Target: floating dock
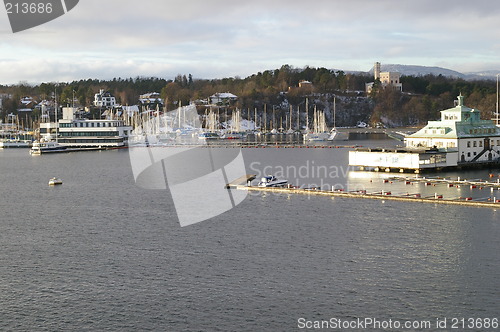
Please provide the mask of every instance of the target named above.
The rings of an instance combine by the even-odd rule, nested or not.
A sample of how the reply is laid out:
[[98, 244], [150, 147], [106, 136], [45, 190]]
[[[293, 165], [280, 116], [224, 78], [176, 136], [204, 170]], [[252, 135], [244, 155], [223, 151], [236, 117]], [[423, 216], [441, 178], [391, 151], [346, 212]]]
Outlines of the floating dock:
[[[275, 144], [276, 143], [247, 143], [241, 142], [239, 143], [210, 143], [206, 144], [178, 143], [168, 143], [161, 145], [153, 145], [153, 144], [146, 146], [152, 148], [168, 148], [172, 147], [191, 148], [279, 148], [284, 149], [288, 148], [293, 149], [328, 149], [347, 148], [352, 149], [362, 147], [358, 145], [319, 145], [309, 144], [287, 143], [283, 142]], [[130, 145], [130, 147], [140, 146], [142, 145]], [[328, 141], [323, 142], [328, 144]]]
[[243, 176], [227, 184], [225, 188], [228, 189], [237, 189], [241, 187], [245, 186], [256, 178], [256, 175], [250, 174], [248, 174]]
[[[500, 209], [500, 191], [498, 197], [479, 199], [474, 200], [470, 197], [465, 197], [449, 199], [445, 199], [443, 195], [436, 193], [431, 196], [423, 197], [420, 193], [393, 195], [390, 191], [382, 190], [372, 193], [367, 193], [366, 190], [350, 191], [337, 190], [332, 188], [332, 190], [323, 190], [315, 188], [298, 188], [290, 186], [278, 188], [276, 187], [262, 187], [239, 185], [231, 187], [240, 190], [268, 192], [283, 194], [311, 195], [322, 196], [350, 198], [363, 199], [372, 199], [388, 201], [397, 201], [423, 203], [444, 204], [488, 208]], [[487, 182], [480, 182], [483, 186], [487, 186], [493, 188], [500, 189], [500, 183]], [[473, 186], [477, 182], [459, 181], [460, 184], [467, 184]], [[427, 179], [427, 181], [437, 181], [440, 179], [431, 180]], [[413, 178], [413, 181], [418, 180]]]

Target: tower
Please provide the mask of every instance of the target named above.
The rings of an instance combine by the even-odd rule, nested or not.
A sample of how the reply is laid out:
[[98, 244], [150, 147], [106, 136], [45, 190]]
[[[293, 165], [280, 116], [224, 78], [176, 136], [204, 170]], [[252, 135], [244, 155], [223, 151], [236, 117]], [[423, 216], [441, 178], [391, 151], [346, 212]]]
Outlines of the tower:
[[381, 66], [380, 62], [375, 62], [374, 67], [374, 78], [375, 80], [380, 79]]

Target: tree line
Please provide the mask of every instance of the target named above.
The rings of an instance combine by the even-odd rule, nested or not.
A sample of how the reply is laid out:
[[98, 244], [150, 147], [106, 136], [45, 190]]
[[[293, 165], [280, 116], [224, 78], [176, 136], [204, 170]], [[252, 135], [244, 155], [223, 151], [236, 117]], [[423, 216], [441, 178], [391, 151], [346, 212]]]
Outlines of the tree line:
[[[217, 79], [195, 79], [191, 74], [185, 75], [179, 74], [173, 79], [152, 77], [116, 78], [109, 80], [88, 79], [64, 83], [47, 82], [36, 85], [21, 83], [14, 85], [0, 85], [0, 94], [2, 98], [2, 118], [11, 113], [15, 114], [20, 107], [20, 99], [25, 96], [30, 96], [37, 100], [52, 100], [56, 94], [59, 105], [71, 105], [74, 99], [83, 107], [91, 107], [95, 94], [101, 89], [111, 92], [121, 105], [134, 105], [138, 103], [139, 95], [150, 92], [160, 92], [167, 110], [175, 109], [181, 103], [185, 105], [193, 101], [206, 101], [212, 95], [218, 92], [229, 92], [238, 96], [238, 100], [230, 106], [250, 111], [256, 108], [260, 109], [265, 105], [280, 107], [285, 99], [288, 105], [301, 105], [307, 96], [334, 95], [357, 98], [361, 95], [369, 99], [371, 107], [365, 120], [372, 123], [382, 122], [390, 126], [405, 125], [421, 125], [427, 121], [439, 118], [439, 110], [451, 107], [458, 94], [464, 95], [466, 105], [483, 111], [483, 117], [491, 118], [496, 107], [496, 82], [489, 80], [468, 81], [439, 75], [409, 76], [402, 76], [403, 93], [390, 89], [375, 88], [369, 96], [364, 95], [365, 84], [373, 81], [373, 75], [363, 72], [347, 72], [323, 68], [308, 67], [298, 68], [288, 65], [283, 65], [278, 69], [262, 71], [244, 78], [232, 77]], [[299, 88], [301, 81], [307, 81], [311, 83]]]

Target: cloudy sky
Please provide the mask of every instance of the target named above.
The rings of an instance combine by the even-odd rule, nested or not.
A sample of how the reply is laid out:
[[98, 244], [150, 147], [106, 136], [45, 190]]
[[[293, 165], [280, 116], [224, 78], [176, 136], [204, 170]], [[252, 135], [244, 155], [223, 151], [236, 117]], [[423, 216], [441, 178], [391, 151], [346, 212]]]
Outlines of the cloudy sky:
[[22, 81], [33, 83], [53, 81], [67, 81], [91, 78], [109, 79], [115, 77], [155, 76], [169, 79], [178, 74], [192, 74], [196, 78], [245, 77], [262, 70], [278, 68], [285, 63], [299, 68], [307, 65], [339, 69], [369, 71], [375, 61], [396, 64], [439, 66], [463, 72], [500, 69], [500, 3], [489, 0], [464, 1], [460, 0], [352, 0], [348, 1], [328, 0], [151, 0], [135, 1], [113, 0], [80, 0], [79, 4], [64, 16], [38, 27], [14, 34], [11, 31], [6, 11], [0, 9], [0, 84], [10, 84]]

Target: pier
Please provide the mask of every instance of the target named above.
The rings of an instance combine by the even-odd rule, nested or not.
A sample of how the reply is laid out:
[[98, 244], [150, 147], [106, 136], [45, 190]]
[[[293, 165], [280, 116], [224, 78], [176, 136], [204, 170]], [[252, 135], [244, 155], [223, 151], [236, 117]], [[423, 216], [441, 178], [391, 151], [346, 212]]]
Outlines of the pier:
[[238, 188], [246, 185], [252, 181], [256, 178], [256, 175], [251, 174], [247, 174], [243, 176], [242, 176], [239, 178], [230, 182], [231, 183], [226, 184], [226, 189], [238, 189]]
[[[335, 145], [329, 144], [325, 140], [325, 145], [306, 144], [281, 142], [277, 143], [257, 143], [249, 142], [227, 143], [223, 143], [211, 142], [206, 144], [202, 143], [198, 144], [186, 143], [169, 143], [158, 145], [151, 144], [151, 145], [146, 146], [152, 148], [173, 148], [177, 147], [186, 148], [257, 148], [257, 149], [261, 148], [290, 149], [328, 149], [347, 148], [352, 149], [360, 147], [359, 145]], [[143, 145], [130, 145], [130, 147], [139, 146], [145, 146]]]
[[475, 189], [491, 188], [491, 190], [498, 190], [498, 197], [473, 198], [471, 197], [447, 198], [443, 195], [437, 192], [432, 195], [424, 196], [420, 193], [408, 193], [394, 194], [389, 190], [385, 189], [370, 193], [365, 190], [349, 191], [345, 191], [332, 188], [332, 190], [323, 190], [316, 188], [298, 188], [290, 186], [284, 187], [267, 187], [247, 186], [242, 184], [233, 186], [230, 188], [241, 190], [267, 192], [282, 194], [310, 195], [347, 198], [360, 199], [371, 199], [387, 201], [397, 201], [421, 203], [428, 203], [450, 205], [455, 205], [495, 209], [500, 208], [500, 180], [496, 182], [492, 182], [477, 180], [457, 180], [438, 178], [414, 178], [410, 179], [402, 177], [393, 177], [395, 178], [384, 179], [384, 183], [391, 183], [391, 181], [405, 181], [406, 185], [415, 182], [422, 182], [428, 185], [432, 185], [443, 184], [449, 186], [469, 186]]

